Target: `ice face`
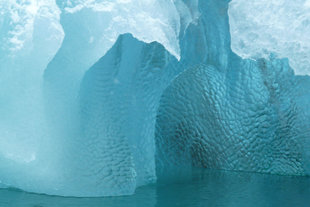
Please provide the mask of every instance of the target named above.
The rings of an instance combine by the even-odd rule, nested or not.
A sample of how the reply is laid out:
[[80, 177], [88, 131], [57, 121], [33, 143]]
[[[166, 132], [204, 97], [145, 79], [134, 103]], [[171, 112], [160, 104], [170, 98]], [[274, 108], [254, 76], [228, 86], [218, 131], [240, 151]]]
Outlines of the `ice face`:
[[[120, 164], [124, 169], [126, 176], [133, 180], [131, 191], [135, 187], [156, 181], [154, 154], [155, 155], [154, 135], [156, 112], [161, 94], [170, 82], [179, 72], [179, 68], [173, 67], [177, 63], [177, 59], [166, 51], [163, 46], [156, 42], [150, 44], [146, 44], [137, 40], [130, 35], [126, 34], [119, 37], [116, 43], [108, 53], [104, 56], [92, 67], [86, 72], [83, 82], [80, 95], [81, 103], [82, 140], [93, 140], [86, 146], [90, 147], [82, 157], [85, 159], [88, 154], [93, 157], [99, 157], [101, 168], [110, 171], [110, 175], [116, 182], [120, 181], [118, 166], [115, 166], [115, 162]], [[124, 165], [124, 157], [134, 158]], [[105, 189], [109, 190], [116, 184], [112, 183]], [[96, 148], [96, 154], [88, 153]]]
[[0, 70], [0, 176], [1, 184], [33, 192], [67, 196], [112, 196], [133, 194], [136, 187], [147, 184], [192, 167], [203, 167], [285, 174], [305, 175], [310, 173], [309, 110], [309, 78], [294, 75], [286, 60], [279, 60], [273, 56], [268, 60], [261, 59], [257, 61], [242, 59], [231, 51], [229, 23], [227, 13], [229, 0], [171, 1], [130, 1], [97, 1], [93, 0], [75, 1], [38, 1], [9, 1], [1, 3], [0, 35], [1, 43]]
[[[0, 86], [0, 148], [1, 182], [19, 188], [27, 188], [31, 179], [35, 180], [40, 180], [40, 186], [44, 186], [46, 176], [54, 177], [55, 171], [53, 171], [49, 165], [53, 159], [51, 155], [55, 146], [53, 140], [49, 139], [50, 131], [45, 119], [44, 112], [44, 105], [41, 88], [43, 71], [48, 63], [54, 56], [61, 44], [63, 36], [63, 32], [59, 22], [60, 11], [55, 3], [51, 1], [1, 1], [0, 33]], [[42, 179], [43, 172], [46, 172]], [[42, 187], [37, 187], [37, 189], [42, 189]]]
[[234, 64], [230, 65], [231, 70], [225, 71], [218, 67], [202, 65], [187, 70], [177, 77], [164, 93], [162, 97], [158, 115], [156, 136], [158, 160], [159, 166], [163, 166], [163, 176], [169, 175], [169, 171], [188, 169], [192, 166], [229, 170], [257, 172], [290, 175], [309, 175], [309, 156], [307, 152], [309, 145], [309, 116], [304, 116], [303, 104], [309, 104], [309, 99], [304, 103], [300, 102], [305, 86], [309, 91], [309, 86], [304, 85], [304, 83], [294, 76], [292, 71], [289, 67], [286, 60], [261, 60], [257, 61], [245, 60], [237, 60]]
[[309, 61], [310, 47], [310, 38], [308, 34], [310, 30], [310, 1], [306, 0], [288, 1], [290, 0], [269, 0], [265, 1], [257, 0], [252, 1], [240, 0], [231, 0], [229, 7], [229, 12], [232, 40], [232, 50], [244, 58], [268, 58], [270, 53], [274, 53], [281, 57], [289, 57], [290, 63], [296, 74], [307, 75], [310, 73]]

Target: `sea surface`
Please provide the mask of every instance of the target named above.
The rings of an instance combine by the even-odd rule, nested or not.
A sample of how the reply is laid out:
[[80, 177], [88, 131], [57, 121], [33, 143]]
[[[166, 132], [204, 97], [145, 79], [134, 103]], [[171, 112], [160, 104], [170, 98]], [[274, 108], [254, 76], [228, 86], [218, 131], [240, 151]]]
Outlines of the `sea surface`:
[[264, 207], [310, 207], [310, 177], [284, 176], [271, 175], [252, 173], [232, 172], [212, 170], [201, 170], [196, 172], [191, 176], [185, 179], [176, 180], [169, 183], [145, 186], [137, 189], [134, 195], [130, 196], [95, 198], [79, 198], [51, 196], [28, 193], [12, 189], [0, 189], [0, 207], [172, 207], [176, 206], [185, 207]]

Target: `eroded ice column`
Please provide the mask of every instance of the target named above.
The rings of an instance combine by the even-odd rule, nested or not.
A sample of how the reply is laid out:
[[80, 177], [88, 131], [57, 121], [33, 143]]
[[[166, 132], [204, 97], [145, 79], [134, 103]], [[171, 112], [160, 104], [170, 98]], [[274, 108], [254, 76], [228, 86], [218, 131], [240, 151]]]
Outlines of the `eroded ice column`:
[[191, 8], [193, 20], [180, 35], [181, 59], [181, 66], [187, 69], [192, 66], [195, 65], [208, 62], [225, 69], [228, 67], [228, 62], [231, 54], [229, 26], [227, 12], [228, 7], [227, 0], [221, 0], [217, 1], [209, 0], [200, 0], [195, 3], [186, 1], [187, 6]]
[[[86, 142], [89, 148], [85, 156], [95, 148], [98, 154], [91, 153], [92, 159], [98, 160], [101, 158], [101, 168], [105, 171], [109, 171], [111, 178], [117, 183], [124, 179], [119, 176], [121, 166], [127, 181], [133, 180], [131, 191], [138, 186], [156, 181], [154, 156], [155, 152], [154, 134], [156, 114], [160, 97], [163, 91], [174, 77], [179, 73], [178, 68], [173, 66], [177, 64], [177, 59], [167, 52], [163, 46], [155, 42], [148, 44], [141, 42], [131, 36], [133, 35], [126, 34], [119, 37], [116, 43], [109, 52], [98, 61], [85, 75], [81, 89], [81, 115], [83, 134], [82, 143]], [[124, 164], [124, 157], [131, 161]], [[112, 188], [112, 186], [104, 186], [107, 190]]]
[[[217, 67], [224, 71], [229, 69], [230, 63], [230, 59], [235, 56], [231, 51], [230, 46], [230, 39], [228, 18], [227, 13], [228, 5], [228, 1], [224, 0], [218, 1], [208, 0], [204, 1], [202, 0], [197, 2], [196, 8], [199, 15], [196, 15], [192, 24], [189, 24], [184, 32], [180, 37], [181, 55], [181, 60], [177, 66], [181, 71], [185, 71], [195, 66], [202, 64], [211, 64]], [[169, 161], [173, 162], [174, 156], [170, 156], [170, 153], [174, 153], [174, 149], [169, 145], [163, 147], [157, 141], [156, 146], [156, 167], [158, 176], [163, 177], [169, 174], [174, 175], [176, 169], [173, 167], [169, 168]], [[183, 169], [191, 169], [187, 166], [191, 166], [191, 162], [184, 160], [183, 165], [184, 163]], [[165, 132], [160, 132], [156, 131], [156, 140], [160, 136], [164, 136]], [[191, 94], [191, 89], [184, 91], [180, 91], [185, 97], [187, 93]], [[178, 109], [170, 108], [174, 113], [178, 113]], [[186, 116], [178, 121], [186, 122]], [[167, 127], [169, 124], [169, 120], [167, 117]], [[194, 102], [198, 100], [192, 99], [194, 100], [188, 100]], [[171, 103], [173, 104], [173, 99], [170, 99]], [[193, 78], [193, 84], [195, 84], [195, 80]], [[159, 115], [166, 116], [163, 113]], [[178, 158], [182, 159], [182, 155]], [[190, 7], [194, 5], [187, 5]], [[173, 143], [177, 142], [175, 139]], [[182, 142], [181, 145], [186, 144]]]

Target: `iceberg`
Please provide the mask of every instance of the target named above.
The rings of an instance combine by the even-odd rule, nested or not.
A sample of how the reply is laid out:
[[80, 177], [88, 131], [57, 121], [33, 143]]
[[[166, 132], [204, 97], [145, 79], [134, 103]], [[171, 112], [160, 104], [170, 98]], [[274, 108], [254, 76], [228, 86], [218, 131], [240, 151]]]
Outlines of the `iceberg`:
[[[248, 29], [240, 19], [249, 15], [250, 10], [238, 13], [241, 5], [250, 4], [239, 0], [196, 0], [192, 1], [146, 0], [93, 0], [19, 1], [0, 2], [0, 44], [0, 185], [37, 193], [65, 196], [87, 197], [132, 195], [137, 187], [157, 182], [168, 182], [175, 174], [190, 173], [193, 167], [303, 176], [310, 174], [310, 111], [308, 107], [310, 100], [310, 78], [295, 74], [308, 74], [304, 58], [308, 55], [307, 49], [295, 53], [285, 46], [269, 42], [276, 51], [258, 43], [267, 42], [252, 33], [261, 33], [260, 25]], [[300, 39], [303, 45], [308, 41]], [[303, 14], [297, 14], [306, 19]], [[264, 30], [273, 34], [271, 30]]]

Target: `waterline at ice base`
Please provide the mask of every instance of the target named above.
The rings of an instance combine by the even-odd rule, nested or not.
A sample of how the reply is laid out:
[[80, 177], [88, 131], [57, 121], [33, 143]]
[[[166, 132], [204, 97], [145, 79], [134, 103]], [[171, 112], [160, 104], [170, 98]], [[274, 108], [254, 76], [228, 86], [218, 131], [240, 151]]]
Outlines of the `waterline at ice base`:
[[4, 189], [18, 189], [26, 192], [50, 195], [77, 197], [97, 197], [134, 195], [137, 190], [156, 185], [170, 185], [193, 177], [198, 170], [209, 169], [214, 179], [213, 169], [231, 173], [261, 174], [260, 176], [295, 176], [302, 180], [310, 176], [310, 76], [310, 4], [308, 0], [289, 1], [285, 0], [119, 0], [0, 0], [0, 187]]

